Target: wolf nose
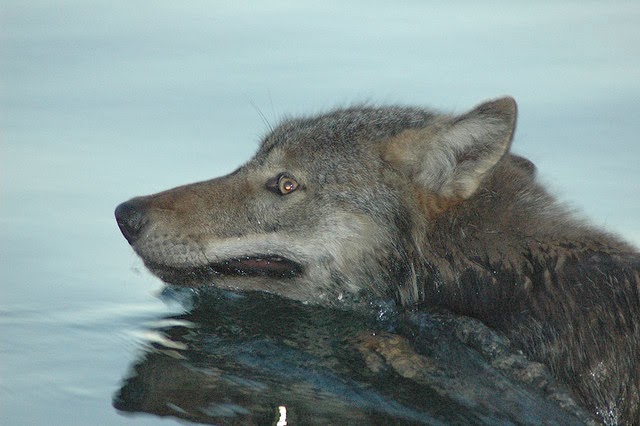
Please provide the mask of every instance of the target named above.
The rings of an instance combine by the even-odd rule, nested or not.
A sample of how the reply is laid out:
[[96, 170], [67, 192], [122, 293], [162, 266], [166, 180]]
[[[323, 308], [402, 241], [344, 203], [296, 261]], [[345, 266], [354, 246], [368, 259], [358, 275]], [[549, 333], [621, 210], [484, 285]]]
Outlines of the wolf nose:
[[138, 239], [138, 238], [142, 229], [146, 223], [145, 216], [140, 205], [131, 200], [117, 206], [115, 210], [115, 215], [117, 223], [123, 235], [131, 245]]

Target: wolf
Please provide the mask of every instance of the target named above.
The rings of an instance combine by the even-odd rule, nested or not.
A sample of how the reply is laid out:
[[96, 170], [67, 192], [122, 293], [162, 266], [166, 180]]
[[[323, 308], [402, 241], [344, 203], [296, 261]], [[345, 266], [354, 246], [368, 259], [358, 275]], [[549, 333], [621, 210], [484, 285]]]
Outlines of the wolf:
[[239, 291], [264, 291], [307, 303], [363, 310], [375, 300], [393, 300], [410, 310], [428, 304], [479, 319], [505, 335], [531, 358], [545, 363], [558, 378], [570, 386], [578, 400], [607, 424], [640, 423], [640, 253], [628, 243], [578, 218], [538, 183], [534, 164], [510, 152], [518, 112], [514, 99], [505, 97], [483, 103], [460, 116], [414, 107], [358, 105], [304, 118], [286, 118], [265, 137], [254, 157], [229, 175], [130, 200], [118, 206], [115, 213], [120, 230], [149, 270], [167, 283], [185, 286], [213, 286]]

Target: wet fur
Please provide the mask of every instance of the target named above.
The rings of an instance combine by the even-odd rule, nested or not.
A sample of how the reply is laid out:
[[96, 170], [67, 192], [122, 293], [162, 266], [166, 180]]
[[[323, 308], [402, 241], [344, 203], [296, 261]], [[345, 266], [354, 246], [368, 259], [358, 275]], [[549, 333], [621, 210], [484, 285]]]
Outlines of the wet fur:
[[[545, 362], [559, 378], [571, 385], [578, 398], [607, 424], [640, 422], [640, 293], [640, 256], [630, 245], [577, 219], [537, 183], [533, 164], [508, 152], [515, 126], [515, 102], [507, 98], [485, 103], [460, 117], [413, 108], [352, 107], [309, 118], [286, 120], [264, 139], [255, 157], [229, 176], [131, 200], [116, 213], [124, 234], [152, 272], [168, 282], [181, 285], [211, 284], [236, 290], [261, 290], [312, 303], [358, 307], [372, 300], [392, 297], [406, 306], [441, 305], [457, 313], [476, 317], [504, 333], [533, 359]], [[290, 275], [232, 273], [218, 265], [244, 256], [285, 258], [301, 268]], [[292, 173], [301, 188], [285, 197], [271, 193], [264, 186], [282, 171]]]
[[634, 249], [612, 236], [577, 221], [526, 173], [514, 166], [507, 156], [474, 197], [437, 218], [423, 237], [425, 263], [422, 300], [446, 306], [455, 312], [479, 318], [489, 325], [506, 333], [508, 337], [534, 359], [544, 361], [554, 373], [574, 389], [580, 399], [609, 424], [638, 421], [640, 362], [640, 304], [640, 260]]

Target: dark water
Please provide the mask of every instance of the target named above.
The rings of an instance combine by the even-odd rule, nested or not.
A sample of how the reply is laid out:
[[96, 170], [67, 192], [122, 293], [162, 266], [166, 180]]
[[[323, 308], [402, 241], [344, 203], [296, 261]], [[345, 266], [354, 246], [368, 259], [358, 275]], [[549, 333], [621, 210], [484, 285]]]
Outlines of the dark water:
[[[139, 356], [113, 403], [118, 410], [134, 413], [142, 412], [214, 424], [274, 424], [285, 421], [296, 424], [578, 424], [587, 417], [573, 406], [566, 411], [559, 407], [569, 399], [566, 390], [554, 384], [548, 372], [539, 373], [540, 365], [527, 363], [523, 356], [508, 351], [503, 340], [475, 321], [455, 318], [444, 312], [423, 311], [406, 314], [385, 306], [366, 314], [308, 306], [262, 294], [239, 295], [227, 293], [201, 292], [189, 313], [164, 318], [152, 328], [155, 338], [150, 338], [148, 348]], [[524, 383], [513, 379], [525, 371], [537, 378]], [[471, 341], [482, 342], [487, 350], [474, 346]], [[509, 368], [499, 369], [493, 365], [511, 364]], [[536, 386], [539, 382], [546, 382], [542, 390]], [[165, 291], [165, 298], [174, 292]]]
[[[565, 199], [582, 208], [593, 221], [640, 244], [640, 143], [640, 3], [633, 1], [510, 2], [506, 5], [456, 1], [437, 6], [420, 1], [398, 3], [334, 2], [318, 4], [283, 1], [255, 4], [247, 2], [173, 2], [8, 1], [0, 3], [0, 424], [159, 424], [176, 420], [151, 414], [128, 415], [113, 407], [113, 398], [124, 389], [141, 389], [125, 379], [135, 366], [169, 366], [185, 373], [181, 377], [210, 384], [211, 377], [195, 372], [211, 368], [210, 359], [221, 360], [223, 367], [244, 369], [223, 383], [237, 395], [262, 395], [260, 384], [279, 385], [265, 412], [255, 409], [260, 401], [246, 399], [262, 419], [274, 419], [281, 405], [292, 408], [291, 415], [335, 415], [304, 410], [334, 406], [360, 419], [414, 419], [415, 413], [440, 421], [465, 410], [459, 400], [452, 410], [446, 397], [427, 406], [405, 379], [389, 385], [375, 374], [364, 376], [360, 346], [352, 343], [356, 331], [384, 328], [386, 324], [350, 317], [325, 324], [308, 323], [288, 340], [275, 307], [252, 336], [253, 323], [223, 313], [235, 310], [233, 302], [216, 302], [212, 321], [201, 321], [197, 314], [157, 296], [162, 285], [145, 271], [119, 233], [112, 216], [115, 205], [128, 198], [229, 172], [250, 156], [268, 124], [287, 114], [311, 113], [359, 101], [428, 105], [460, 112], [485, 99], [508, 93], [519, 101], [520, 117], [513, 149], [537, 163], [541, 178]], [[317, 407], [303, 400], [309, 389], [333, 389]], [[305, 339], [344, 323], [346, 327], [313, 347]], [[212, 417], [237, 410], [237, 402], [200, 413]], [[123, 411], [143, 411], [132, 398], [117, 400]], [[257, 346], [279, 356], [256, 359], [246, 354]], [[281, 374], [283, 369], [297, 372], [291, 380], [302, 383], [301, 392]], [[228, 317], [239, 323], [237, 335], [231, 334]], [[393, 329], [393, 333], [411, 337], [409, 330]], [[167, 352], [167, 339], [180, 344]], [[421, 357], [431, 355], [416, 342]], [[285, 307], [304, 316], [308, 311]], [[162, 345], [161, 355], [149, 348]]]

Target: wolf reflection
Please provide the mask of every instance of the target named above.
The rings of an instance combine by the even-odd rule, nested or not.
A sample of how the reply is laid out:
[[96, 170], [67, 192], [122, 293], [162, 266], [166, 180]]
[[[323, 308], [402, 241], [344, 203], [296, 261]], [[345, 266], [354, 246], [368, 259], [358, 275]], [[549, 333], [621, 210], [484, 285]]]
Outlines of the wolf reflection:
[[281, 415], [280, 407], [285, 407], [289, 424], [430, 424], [455, 423], [582, 424], [590, 418], [574, 404], [565, 388], [555, 382], [547, 370], [510, 349], [506, 341], [475, 320], [454, 316], [440, 310], [409, 314], [398, 312], [388, 305], [370, 314], [307, 305], [262, 293], [242, 295], [211, 289], [190, 292], [169, 288], [164, 291], [164, 298], [178, 298], [191, 307], [190, 313], [167, 318], [156, 330], [172, 343], [162, 345], [161, 340], [151, 343], [135, 363], [114, 400], [114, 407], [124, 412], [146, 413], [214, 424], [275, 424]]

